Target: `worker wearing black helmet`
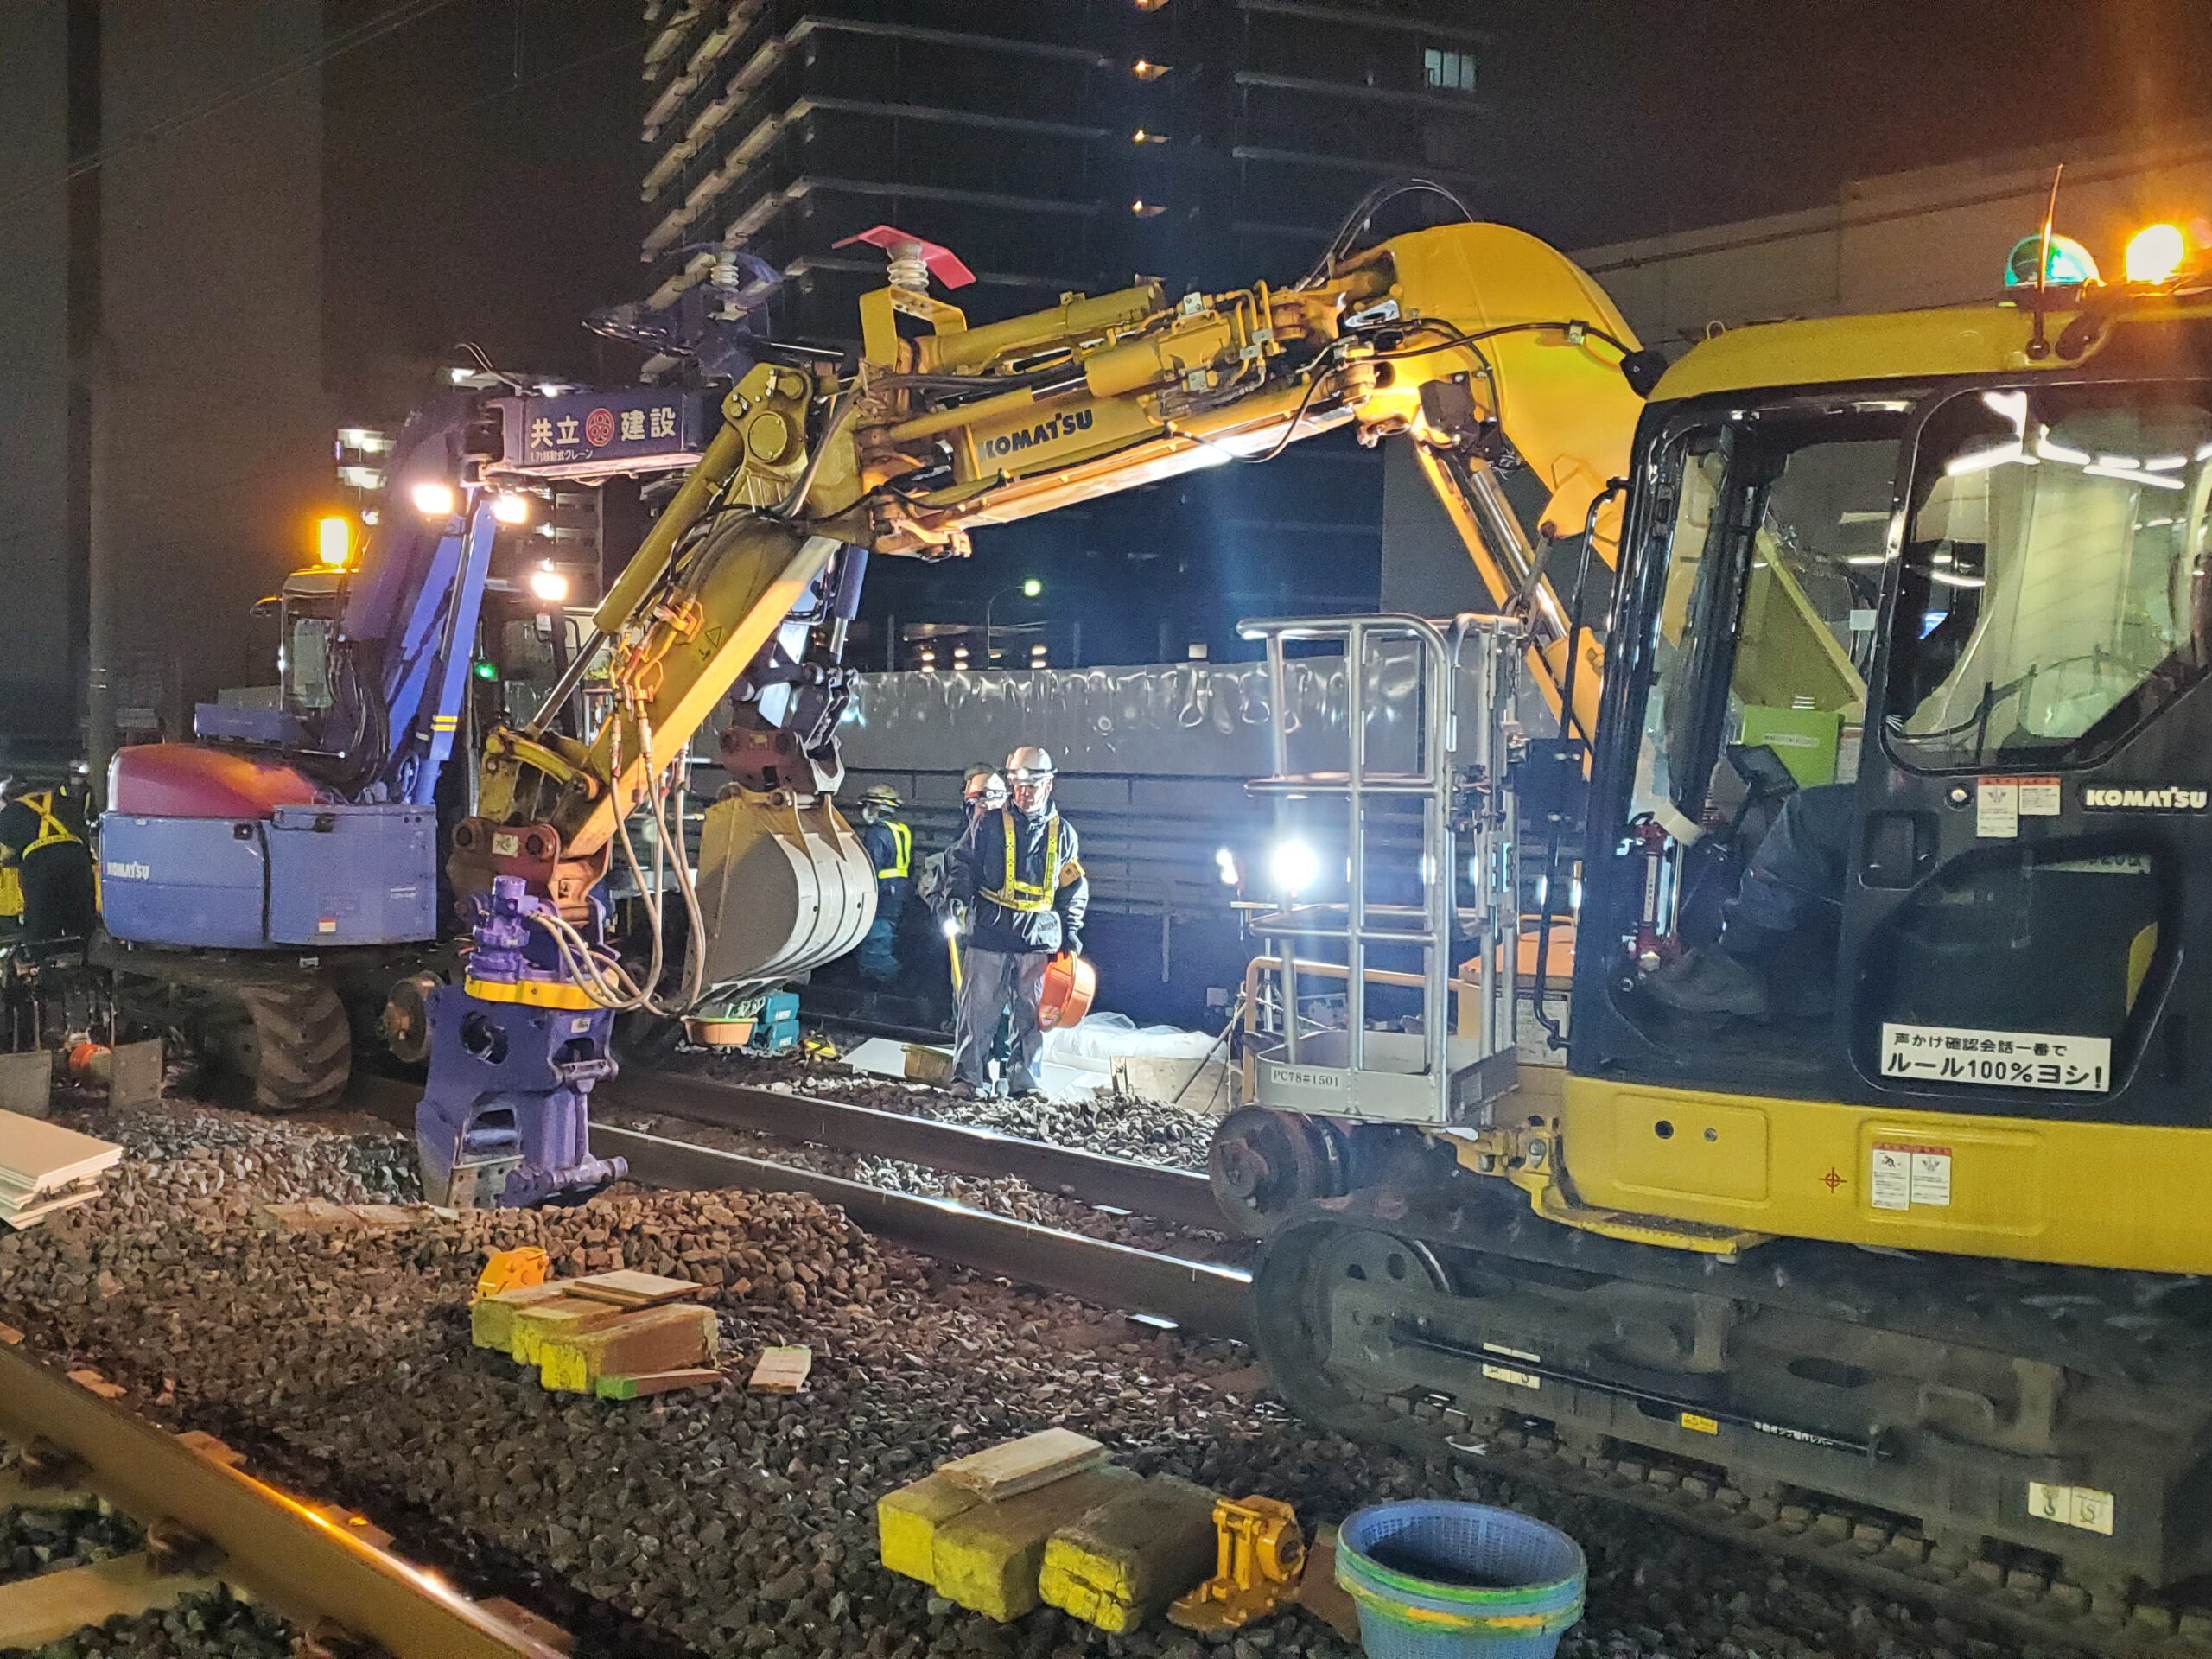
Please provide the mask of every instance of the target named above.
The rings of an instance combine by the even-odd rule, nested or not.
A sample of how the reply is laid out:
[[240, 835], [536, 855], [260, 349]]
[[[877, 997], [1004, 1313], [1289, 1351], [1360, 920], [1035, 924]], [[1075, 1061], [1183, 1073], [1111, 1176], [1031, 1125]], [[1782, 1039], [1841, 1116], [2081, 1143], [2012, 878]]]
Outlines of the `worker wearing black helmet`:
[[895, 791], [887, 785], [871, 786], [861, 797], [860, 839], [868, 854], [877, 879], [876, 916], [860, 948], [858, 966], [863, 978], [880, 986], [895, 982], [902, 970], [895, 951], [898, 930], [906, 899], [912, 886], [912, 840], [911, 828], [895, 817], [902, 805]]
[[1051, 804], [1055, 773], [1052, 757], [1041, 748], [1025, 745], [1010, 754], [1004, 772], [1011, 798], [1006, 807], [982, 813], [949, 859], [948, 892], [955, 917], [969, 933], [956, 1026], [955, 1091], [971, 1094], [988, 1092], [987, 1052], [1002, 1013], [1012, 1012], [1013, 1047], [1001, 1083], [1007, 1092], [1019, 1096], [1037, 1094], [1042, 1041], [1039, 1009], [1046, 966], [1056, 951], [1079, 953], [1088, 894], [1076, 831]]

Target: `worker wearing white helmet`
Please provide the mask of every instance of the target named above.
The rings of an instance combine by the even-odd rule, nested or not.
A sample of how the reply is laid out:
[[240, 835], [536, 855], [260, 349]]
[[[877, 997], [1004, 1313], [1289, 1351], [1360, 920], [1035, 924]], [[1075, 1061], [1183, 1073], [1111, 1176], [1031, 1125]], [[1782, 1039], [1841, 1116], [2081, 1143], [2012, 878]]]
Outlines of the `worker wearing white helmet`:
[[1055, 952], [1079, 953], [1088, 895], [1077, 834], [1050, 804], [1055, 773], [1052, 756], [1036, 746], [1023, 746], [1008, 756], [1004, 772], [1011, 799], [996, 811], [983, 811], [949, 858], [948, 892], [955, 914], [970, 929], [956, 1027], [955, 1091], [988, 1092], [988, 1052], [1001, 1015], [1011, 1010], [1014, 1048], [1001, 1084], [1016, 1096], [1038, 1093], [1037, 1067], [1043, 1043], [1038, 1013], [1046, 966]]

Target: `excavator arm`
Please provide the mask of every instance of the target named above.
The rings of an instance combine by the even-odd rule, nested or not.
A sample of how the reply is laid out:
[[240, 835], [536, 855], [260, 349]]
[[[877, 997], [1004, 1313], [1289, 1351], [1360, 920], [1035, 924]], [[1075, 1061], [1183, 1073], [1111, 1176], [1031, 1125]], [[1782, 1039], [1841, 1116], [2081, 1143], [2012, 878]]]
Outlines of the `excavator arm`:
[[[1605, 292], [1555, 249], [1503, 225], [1464, 224], [1410, 232], [1352, 256], [1310, 284], [1168, 298], [1152, 283], [979, 327], [927, 291], [918, 260], [862, 303], [864, 354], [855, 375], [771, 364], [757, 365], [725, 400], [723, 428], [598, 612], [615, 710], [588, 744], [542, 730], [495, 733], [484, 747], [480, 818], [464, 827], [455, 872], [464, 888], [482, 888], [495, 868], [524, 874], [572, 913], [606, 873], [620, 823], [796, 614], [827, 625], [856, 600], [861, 554], [957, 556], [974, 526], [1010, 522], [1209, 466], [1270, 460], [1292, 442], [1350, 423], [1364, 443], [1406, 435], [1497, 606], [1529, 610], [1533, 662], [1556, 708], [1567, 679], [1567, 613], [1548, 558], [1554, 544], [1589, 536], [1594, 556], [1613, 563], [1620, 515], [1606, 484], [1624, 472], [1641, 399], [1621, 369], [1637, 343]], [[1509, 501], [1503, 475], [1518, 468], [1534, 477], [1542, 502], [1530, 526]], [[1577, 714], [1586, 731], [1602, 676], [1586, 633]], [[808, 794], [798, 754], [823, 748], [804, 734], [772, 747]], [[523, 850], [493, 832], [547, 827]], [[786, 684], [807, 679], [796, 659], [779, 665]]]
[[[1623, 369], [1638, 347], [1605, 293], [1558, 251], [1510, 227], [1472, 223], [1415, 232], [1325, 264], [1302, 283], [1169, 299], [1153, 282], [982, 327], [928, 292], [929, 271], [958, 264], [895, 231], [870, 233], [891, 255], [891, 283], [862, 301], [862, 359], [849, 375], [801, 353], [765, 351], [723, 401], [723, 426], [595, 614], [598, 639], [544, 702], [537, 725], [492, 734], [483, 747], [477, 815], [457, 828], [448, 870], [478, 916], [469, 977], [434, 1001], [430, 1084], [417, 1120], [428, 1180], [457, 1195], [496, 1145], [521, 1165], [499, 1190], [503, 1202], [527, 1202], [609, 1179], [582, 1140], [583, 1098], [602, 1068], [609, 1010], [683, 1011], [706, 989], [770, 984], [854, 948], [874, 917], [874, 871], [832, 803], [841, 774], [834, 734], [850, 673], [838, 661], [869, 556], [959, 556], [975, 525], [1010, 522], [1209, 466], [1267, 461], [1293, 442], [1349, 423], [1367, 444], [1400, 435], [1413, 442], [1497, 606], [1530, 613], [1532, 660], [1559, 707], [1567, 686], [1586, 732], [1601, 675], [1568, 672], [1573, 642], [1548, 560], [1558, 543], [1611, 563], [1620, 518], [1608, 483], [1624, 472], [1642, 399]], [[721, 747], [733, 786], [708, 810], [696, 887], [666, 804], [669, 767], [726, 699], [735, 705]], [[651, 962], [635, 977], [603, 946], [599, 891], [619, 847], [655, 912]], [[665, 877], [683, 897], [691, 942], [680, 988], [664, 997], [658, 907]], [[610, 710], [591, 733], [563, 733], [554, 722], [588, 671], [604, 674]], [[656, 826], [649, 877], [626, 827], [642, 804]]]
[[[1014, 520], [1210, 465], [1271, 459], [1289, 443], [1350, 423], [1365, 444], [1405, 435], [1497, 607], [1529, 610], [1534, 666], [1556, 710], [1569, 680], [1567, 606], [1547, 560], [1554, 543], [1590, 537], [1592, 556], [1612, 565], [1621, 514], [1607, 484], [1624, 473], [1642, 399], [1622, 367], [1640, 348], [1609, 296], [1565, 257], [1536, 238], [1500, 225], [1466, 223], [1401, 235], [1346, 260], [1310, 285], [1190, 296], [1172, 304], [1154, 283], [973, 330], [952, 307], [896, 286], [869, 296], [858, 464], [874, 494], [872, 543], [880, 551], [959, 550], [970, 527]], [[1573, 677], [1580, 725], [1587, 732], [1600, 682], [1594, 639], [1583, 635], [1584, 670]], [[1534, 524], [1524, 523], [1508, 498], [1503, 475], [1518, 468], [1535, 481]], [[901, 338], [892, 324], [902, 315], [927, 330]]]

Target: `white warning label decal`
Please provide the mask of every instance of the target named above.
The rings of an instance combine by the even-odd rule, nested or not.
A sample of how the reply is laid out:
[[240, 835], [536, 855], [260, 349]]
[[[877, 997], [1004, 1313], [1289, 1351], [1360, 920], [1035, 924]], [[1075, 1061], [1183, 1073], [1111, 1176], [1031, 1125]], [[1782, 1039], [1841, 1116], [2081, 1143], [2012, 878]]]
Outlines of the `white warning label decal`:
[[2102, 1093], [2109, 1088], [2111, 1039], [2076, 1035], [1996, 1031], [1912, 1025], [1885, 1021], [1883, 1025], [1881, 1071], [1887, 1077]]
[[2113, 1534], [2114, 1499], [2112, 1493], [2088, 1487], [2059, 1485], [2031, 1481], [2027, 1483], [2027, 1510], [2031, 1516], [2108, 1536]]
[[1948, 1207], [1951, 1201], [1952, 1151], [1948, 1147], [1877, 1141], [1871, 1152], [1869, 1192], [1873, 1208], [1905, 1211], [1915, 1205]]
[[1984, 777], [1979, 779], [1976, 794], [1976, 836], [1983, 838], [2018, 838], [2020, 811], [2018, 783], [2015, 779]]
[[[1510, 1367], [1484, 1363], [1479, 1366], [1481, 1375], [1487, 1379], [1534, 1390], [1541, 1389], [1541, 1378], [1536, 1375]], [[1485, 1352], [1531, 1363], [1541, 1363], [1541, 1356], [1485, 1341], [1481, 1346]]]

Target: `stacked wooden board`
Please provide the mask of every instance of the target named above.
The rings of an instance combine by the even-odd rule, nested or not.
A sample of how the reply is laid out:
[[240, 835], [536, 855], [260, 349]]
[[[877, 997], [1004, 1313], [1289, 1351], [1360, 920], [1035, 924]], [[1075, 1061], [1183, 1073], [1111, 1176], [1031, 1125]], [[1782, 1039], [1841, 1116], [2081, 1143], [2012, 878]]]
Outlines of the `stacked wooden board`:
[[99, 1193], [99, 1177], [122, 1159], [123, 1147], [41, 1120], [10, 1112], [0, 1112], [0, 1219], [18, 1229], [30, 1226], [49, 1213], [91, 1201]]
[[546, 1389], [625, 1400], [678, 1389], [721, 1385], [719, 1335], [713, 1311], [695, 1302], [704, 1286], [628, 1269], [509, 1288], [476, 1298], [471, 1306], [472, 1339], [476, 1346], [501, 1351], [537, 1370]]

